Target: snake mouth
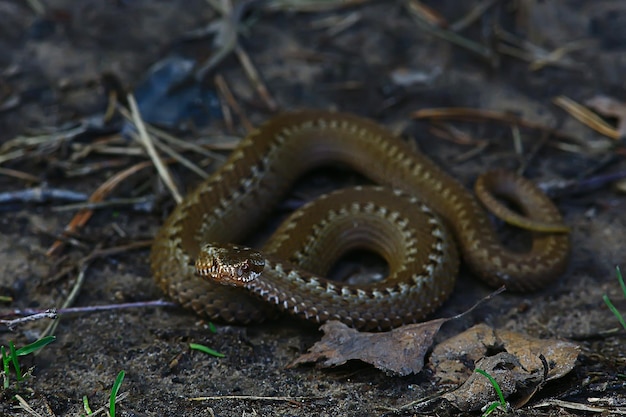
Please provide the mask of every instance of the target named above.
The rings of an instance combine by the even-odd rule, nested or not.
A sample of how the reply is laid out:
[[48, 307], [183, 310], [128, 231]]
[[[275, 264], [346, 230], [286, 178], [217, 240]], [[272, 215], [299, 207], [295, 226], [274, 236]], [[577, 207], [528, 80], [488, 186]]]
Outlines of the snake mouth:
[[197, 275], [212, 282], [237, 287], [244, 287], [255, 280], [263, 271], [265, 264], [263, 256], [257, 251], [253, 249], [230, 244], [204, 244], [195, 262], [195, 269]]

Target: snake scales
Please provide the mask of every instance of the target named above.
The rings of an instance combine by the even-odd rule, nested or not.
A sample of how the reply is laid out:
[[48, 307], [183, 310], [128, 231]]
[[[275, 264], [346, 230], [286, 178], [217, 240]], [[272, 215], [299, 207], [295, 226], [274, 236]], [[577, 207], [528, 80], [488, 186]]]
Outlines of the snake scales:
[[[243, 139], [224, 165], [186, 197], [174, 210], [156, 236], [151, 253], [151, 265], [156, 281], [165, 292], [184, 306], [210, 318], [233, 323], [248, 323], [262, 320], [274, 311], [270, 304], [317, 323], [335, 318], [360, 329], [387, 329], [422, 319], [440, 305], [453, 289], [458, 267], [457, 245], [465, 262], [475, 274], [492, 286], [505, 285], [514, 291], [532, 291], [546, 285], [563, 272], [569, 253], [569, 239], [558, 211], [547, 197], [531, 183], [521, 177], [501, 171], [484, 176], [477, 181], [476, 190], [484, 195], [490, 189], [515, 200], [524, 214], [517, 223], [542, 232], [533, 231], [531, 249], [523, 254], [502, 247], [486, 213], [471, 193], [427, 158], [374, 122], [351, 115], [321, 111], [303, 111], [283, 114], [273, 118]], [[228, 242], [239, 242], [267, 216], [300, 175], [314, 167], [332, 163], [347, 165], [386, 188], [368, 187], [339, 191], [314, 203], [308, 214], [294, 214], [266, 246], [264, 255]], [[389, 264], [390, 275], [383, 281], [361, 285], [338, 283], [298, 268], [295, 264], [322, 275], [341, 254], [354, 247], [363, 247], [378, 252]], [[198, 277], [208, 273], [230, 285], [223, 285]], [[214, 258], [222, 254], [232, 257], [232, 262]], [[449, 238], [448, 227], [453, 231], [454, 239]], [[305, 223], [301, 231], [296, 219]], [[258, 302], [259, 295], [269, 303]]]

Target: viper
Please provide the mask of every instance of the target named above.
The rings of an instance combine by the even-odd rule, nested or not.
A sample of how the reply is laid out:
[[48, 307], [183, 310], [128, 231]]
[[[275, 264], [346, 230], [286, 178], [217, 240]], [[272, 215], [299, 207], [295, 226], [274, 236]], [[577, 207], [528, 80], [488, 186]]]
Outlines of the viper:
[[[459, 265], [458, 252], [473, 273], [491, 286], [504, 286], [513, 291], [533, 291], [547, 285], [564, 272], [570, 249], [568, 230], [556, 206], [533, 183], [511, 172], [493, 171], [478, 177], [474, 192], [502, 219], [532, 232], [530, 249], [524, 253], [508, 250], [501, 242], [484, 207], [469, 190], [422, 154], [375, 122], [349, 114], [321, 111], [297, 111], [277, 115], [244, 138], [222, 166], [190, 193], [173, 211], [156, 236], [151, 250], [151, 267], [157, 283], [171, 298], [211, 319], [243, 324], [264, 320], [276, 307], [302, 318], [320, 323], [334, 318], [362, 330], [385, 330], [422, 319], [443, 303], [453, 289]], [[306, 206], [289, 217], [260, 251], [238, 244], [266, 218], [302, 174], [320, 165], [345, 164], [379, 185], [340, 190]], [[389, 274], [384, 280], [362, 284], [341, 283], [324, 278], [331, 265], [355, 247], [375, 251], [388, 262]], [[498, 203], [493, 194], [510, 200], [522, 211], [520, 215]]]

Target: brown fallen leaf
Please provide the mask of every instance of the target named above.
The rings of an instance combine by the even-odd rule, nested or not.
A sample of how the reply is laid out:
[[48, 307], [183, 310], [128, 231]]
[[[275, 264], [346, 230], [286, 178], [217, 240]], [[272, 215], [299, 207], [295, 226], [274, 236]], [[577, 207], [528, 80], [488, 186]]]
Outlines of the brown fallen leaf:
[[[509, 398], [513, 394], [517, 393], [522, 388], [529, 385], [534, 386], [539, 385], [542, 381], [542, 373], [528, 373], [523, 369], [515, 356], [505, 352], [501, 352], [495, 355], [483, 358], [476, 363], [476, 368], [484, 370], [495, 379], [505, 398]], [[450, 402], [457, 408], [464, 411], [473, 411], [478, 410], [498, 399], [490, 380], [481, 374], [473, 373], [459, 388], [451, 392], [445, 393], [442, 397]]]
[[495, 392], [487, 378], [474, 372], [475, 368], [483, 369], [497, 380], [506, 397], [513, 396], [514, 406], [519, 407], [526, 403], [546, 382], [564, 376], [573, 368], [580, 351], [579, 346], [573, 343], [552, 339], [544, 340], [530, 337], [526, 335], [506, 330], [495, 330], [484, 324], [479, 324], [456, 336], [449, 339], [435, 347], [430, 357], [429, 366], [440, 384], [464, 384], [453, 392], [443, 395], [446, 399], [463, 411], [475, 410], [496, 399]]
[[378, 333], [360, 332], [338, 321], [330, 321], [319, 328], [325, 333], [321, 341], [317, 342], [307, 353], [300, 356], [287, 367], [291, 367], [304, 363], [315, 362], [322, 367], [330, 367], [344, 364], [349, 360], [359, 360], [373, 365], [377, 368], [389, 374], [404, 376], [422, 371], [424, 363], [424, 357], [441, 325], [451, 319], [437, 319], [431, 321], [403, 326], [388, 332]]
[[470, 312], [482, 303], [505, 291], [502, 287], [481, 300], [469, 309], [461, 314], [448, 318], [437, 319], [426, 322], [402, 326], [387, 332], [378, 333], [360, 332], [338, 321], [330, 321], [320, 327], [325, 334], [319, 342], [309, 349], [308, 353], [302, 355], [287, 366], [291, 367], [305, 363], [315, 362], [320, 366], [325, 368], [342, 365], [351, 360], [359, 360], [371, 364], [388, 374], [403, 376], [420, 372], [423, 368], [425, 354], [433, 343], [433, 339], [443, 324], [450, 320], [459, 318]]

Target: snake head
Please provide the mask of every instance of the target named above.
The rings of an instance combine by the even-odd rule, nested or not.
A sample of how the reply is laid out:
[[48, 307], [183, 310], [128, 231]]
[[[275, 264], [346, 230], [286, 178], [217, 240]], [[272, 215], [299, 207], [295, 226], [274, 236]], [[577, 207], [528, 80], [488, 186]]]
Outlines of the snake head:
[[264, 268], [265, 262], [261, 254], [253, 249], [231, 244], [206, 244], [201, 247], [200, 252], [195, 262], [195, 266], [196, 272], [199, 276], [216, 283], [238, 287], [244, 287], [259, 276]]

